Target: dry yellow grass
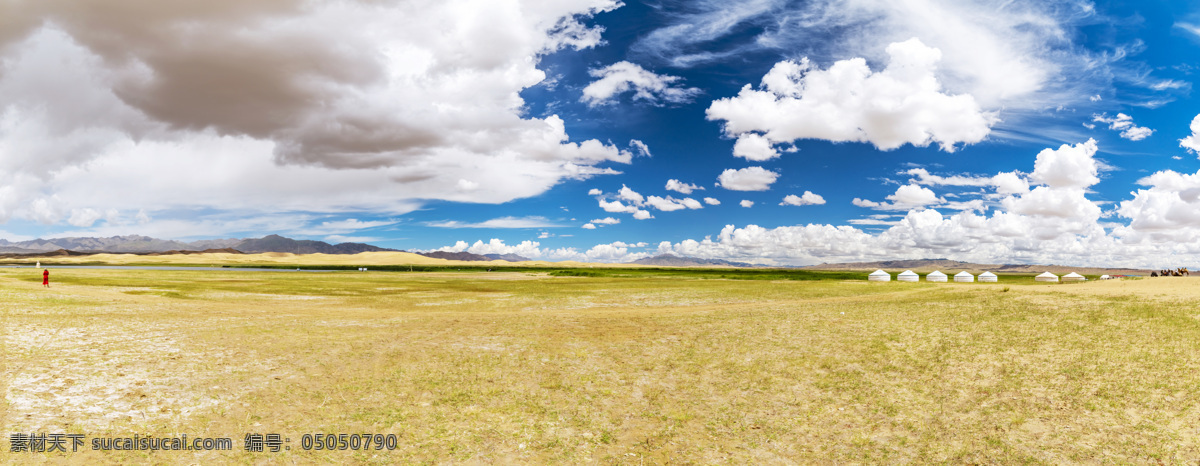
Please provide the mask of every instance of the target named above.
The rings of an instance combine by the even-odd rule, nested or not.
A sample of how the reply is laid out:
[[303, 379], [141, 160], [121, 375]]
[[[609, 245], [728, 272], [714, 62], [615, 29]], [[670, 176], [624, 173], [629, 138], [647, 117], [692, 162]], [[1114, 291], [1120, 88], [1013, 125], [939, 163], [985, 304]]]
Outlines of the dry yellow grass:
[[[72, 432], [95, 436], [232, 436], [235, 452], [84, 452], [61, 454], [0, 453], [8, 463], [61, 459], [77, 462], [308, 462], [663, 463], [968, 462], [977, 463], [1194, 462], [1200, 459], [1200, 342], [1199, 281], [1171, 279], [1027, 286], [837, 282], [789, 282], [551, 277], [512, 273], [477, 274], [188, 272], [59, 270], [49, 290], [28, 270], [0, 270], [5, 432]], [[300, 452], [301, 433], [395, 433], [400, 447], [392, 452]], [[240, 451], [243, 434], [278, 432], [292, 439], [292, 451], [259, 454]]]

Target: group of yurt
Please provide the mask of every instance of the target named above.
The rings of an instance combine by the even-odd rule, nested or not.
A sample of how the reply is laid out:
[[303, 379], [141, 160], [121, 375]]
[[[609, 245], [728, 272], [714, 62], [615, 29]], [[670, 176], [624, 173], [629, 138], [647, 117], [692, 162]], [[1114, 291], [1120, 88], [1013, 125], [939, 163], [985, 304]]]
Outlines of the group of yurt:
[[[954, 282], [975, 282], [977, 278], [979, 282], [994, 283], [998, 281], [998, 277], [993, 273], [986, 271], [976, 277], [965, 270], [953, 276]], [[918, 274], [910, 270], [906, 270], [897, 276], [897, 281], [908, 282], [917, 282], [921, 279]], [[891, 280], [891, 275], [883, 270], [878, 270], [868, 275], [868, 281], [880, 281], [885, 282]], [[926, 275], [926, 282], [948, 282], [948, 276], [940, 271], [935, 271]], [[1036, 282], [1060, 282], [1060, 277], [1048, 271], [1035, 277]], [[1074, 272], [1061, 277], [1062, 281], [1083, 281], [1087, 278]]]

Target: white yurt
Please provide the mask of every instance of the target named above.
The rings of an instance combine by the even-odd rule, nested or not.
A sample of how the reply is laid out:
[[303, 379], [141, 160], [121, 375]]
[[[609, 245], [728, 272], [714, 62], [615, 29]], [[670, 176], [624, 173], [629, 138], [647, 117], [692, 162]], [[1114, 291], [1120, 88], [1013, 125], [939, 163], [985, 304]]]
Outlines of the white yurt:
[[935, 271], [930, 273], [926, 276], [926, 280], [930, 282], [947, 282], [947, 276], [943, 273], [939, 271]]
[[978, 276], [978, 282], [987, 282], [994, 283], [998, 281], [998, 277], [994, 274], [990, 272], [986, 271]]
[[868, 275], [868, 281], [879, 281], [886, 282], [891, 280], [891, 276], [886, 272], [882, 270], [878, 270]]
[[1099, 278], [1102, 280], [1108, 280], [1112, 278], [1108, 275], [1103, 275]]
[[1062, 277], [1062, 281], [1086, 281], [1086, 277], [1074, 272], [1070, 273]]
[[1049, 272], [1045, 272], [1035, 277], [1035, 280], [1041, 282], [1058, 282], [1058, 276], [1055, 275]]
[[897, 277], [898, 281], [909, 282], [915, 282], [919, 281], [919, 276], [915, 273], [910, 270], [906, 270], [905, 272], [900, 273]]
[[973, 275], [965, 271], [962, 271], [954, 276], [954, 282], [974, 282], [975, 278]]

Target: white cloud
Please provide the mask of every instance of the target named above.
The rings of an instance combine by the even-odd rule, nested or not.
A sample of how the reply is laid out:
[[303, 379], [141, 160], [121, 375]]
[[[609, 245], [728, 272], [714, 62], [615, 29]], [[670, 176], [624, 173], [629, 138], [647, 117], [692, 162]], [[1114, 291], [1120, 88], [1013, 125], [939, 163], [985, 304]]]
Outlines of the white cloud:
[[741, 207], [746, 208], [750, 208], [755, 204], [753, 201], [747, 200], [741, 200], [740, 203], [739, 203]]
[[1180, 146], [1193, 153], [1200, 154], [1200, 114], [1198, 114], [1192, 121], [1190, 125], [1191, 135], [1180, 140]]
[[1021, 177], [1015, 172], [1002, 172], [992, 177], [991, 181], [998, 194], [1019, 194], [1027, 192], [1029, 189], [1028, 181]]
[[698, 201], [694, 199], [690, 198], [685, 198], [677, 201], [689, 209], [702, 209], [703, 205]]
[[1189, 23], [1176, 23], [1174, 26], [1200, 37], [1200, 25], [1193, 24]]
[[720, 205], [721, 203], [719, 200], [711, 197], [706, 197], [703, 199], [706, 204], [711, 205]]
[[[1038, 185], [1028, 192], [1007, 194], [987, 216], [978, 208], [979, 200], [961, 202], [961, 212], [946, 216], [934, 209], [913, 209], [899, 215], [879, 214], [849, 221], [853, 225], [882, 227], [878, 233], [868, 233], [855, 227], [813, 224], [766, 228], [755, 225], [727, 225], [714, 237], [660, 243], [654, 252], [759, 263], [804, 265], [825, 262], [852, 262], [940, 257], [983, 263], [1029, 263], [1151, 268], [1180, 265], [1182, 260], [1200, 255], [1200, 172], [1189, 174], [1169, 170], [1159, 171], [1138, 181], [1143, 187], [1109, 213], [1102, 213], [1098, 202], [1087, 198], [1087, 188], [1098, 181], [1092, 168], [1099, 164], [1081, 159], [1094, 157], [1098, 150], [1093, 141], [1041, 151], [1034, 166]], [[641, 247], [631, 243], [615, 242], [580, 252], [570, 249], [526, 251], [525, 256], [551, 259], [626, 261], [635, 254], [620, 248]], [[888, 197], [890, 201], [926, 202], [932, 199], [918, 185]], [[1116, 217], [1128, 220], [1128, 225], [1112, 220]], [[464, 241], [453, 248], [469, 249]]]
[[427, 226], [443, 228], [507, 228], [514, 229], [537, 228], [558, 227], [563, 226], [553, 223], [544, 217], [538, 216], [517, 217], [507, 216], [476, 223], [468, 223], [456, 221], [450, 221], [430, 222], [426, 223]]
[[754, 166], [741, 169], [726, 169], [719, 175], [718, 180], [720, 186], [728, 190], [743, 191], [766, 191], [775, 182], [779, 175], [776, 173], [757, 166]]
[[1028, 191], [1028, 182], [1017, 172], [1002, 172], [990, 177], [964, 176], [960, 175], [946, 176], [933, 175], [923, 168], [912, 168], [902, 173], [916, 177], [910, 181], [916, 184], [925, 185], [993, 187], [1000, 194], [1009, 194], [1022, 193]]
[[885, 197], [891, 203], [884, 203], [856, 198], [851, 201], [856, 206], [881, 210], [905, 210], [946, 203], [945, 198], [940, 198], [931, 190], [916, 184], [907, 184], [901, 186], [892, 194]]
[[639, 220], [644, 220], [654, 218], [648, 211], [644, 210], [638, 210], [633, 213], [633, 218]]
[[542, 233], [541, 231], [537, 238], [540, 239], [545, 239], [549, 238], [553, 236], [551, 233], [544, 231]]
[[619, 224], [621, 220], [611, 217], [606, 217], [604, 218], [591, 220], [590, 224], [591, 223], [599, 225], [612, 225]]
[[1030, 180], [1054, 188], [1084, 188], [1098, 183], [1099, 166], [1094, 156], [1098, 149], [1096, 141], [1089, 139], [1089, 141], [1072, 146], [1064, 144], [1058, 149], [1045, 149], [1037, 155], [1034, 171], [1030, 174]]
[[1166, 79], [1154, 83], [1149, 86], [1150, 89], [1158, 91], [1177, 89], [1181, 89], [1190, 87], [1189, 83], [1182, 81]]
[[[915, 39], [894, 43], [886, 47], [891, 59], [887, 68], [879, 72], [872, 72], [863, 58], [838, 61], [825, 70], [814, 67], [808, 59], [778, 62], [764, 77], [758, 91], [747, 85], [734, 97], [715, 100], [706, 112], [709, 120], [725, 120], [724, 130], [727, 135], [739, 137], [748, 133], [762, 133], [760, 140], [746, 139], [746, 147], [751, 147], [751, 141], [785, 142], [800, 139], [819, 139], [837, 142], [868, 142], [883, 150], [891, 150], [908, 143], [922, 147], [936, 141], [944, 151], [954, 151], [956, 144], [981, 142], [997, 120], [994, 115], [984, 112], [972, 96], [964, 94], [952, 95], [943, 93], [934, 72], [942, 53]], [[745, 148], [742, 156], [768, 157], [758, 142], [755, 152]]]
[[1183, 174], [1168, 170], [1157, 172], [1138, 181], [1139, 185], [1147, 186], [1147, 189], [1140, 189], [1134, 193], [1134, 198], [1121, 202], [1117, 210], [1119, 216], [1132, 219], [1127, 231], [1131, 236], [1152, 238], [1156, 243], [1166, 243], [1181, 247], [1196, 248], [1196, 243], [1200, 241], [1200, 172], [1193, 174]]
[[669, 179], [666, 184], [665, 189], [678, 192], [686, 195], [691, 193], [696, 190], [705, 190], [703, 187], [693, 184], [684, 183], [675, 179]]
[[600, 189], [594, 188], [593, 188], [589, 190], [588, 195], [591, 196], [595, 196], [602, 195], [603, 193]]
[[354, 236], [334, 235], [324, 236], [323, 240], [332, 244], [345, 243], [349, 242], [358, 243], [367, 243], [381, 240], [382, 238], [366, 236]]
[[1129, 115], [1119, 113], [1114, 117], [1110, 117], [1106, 114], [1099, 114], [1093, 115], [1093, 121], [1096, 122], [1108, 124], [1111, 130], [1121, 131], [1120, 135], [1122, 138], [1134, 141], [1138, 141], [1150, 136], [1154, 131], [1153, 129], [1137, 126]]
[[630, 147], [634, 148], [634, 153], [640, 156], [653, 157], [649, 148], [645, 143], [641, 141], [633, 138], [630, 142]]
[[397, 222], [393, 220], [367, 221], [363, 221], [353, 218], [331, 221], [324, 221], [319, 224], [296, 230], [293, 230], [296, 234], [308, 236], [341, 235], [357, 232], [362, 230], [376, 228], [395, 224]]
[[791, 195], [787, 195], [780, 204], [781, 205], [803, 206], [808, 205], [824, 205], [826, 202], [822, 196], [815, 194], [809, 191], [805, 191], [802, 196]]
[[[600, 43], [600, 30], [581, 23], [594, 14], [620, 6], [615, 0], [537, 3], [468, 0], [434, 5], [321, 2], [301, 8], [279, 8], [280, 3], [210, 3], [203, 8], [142, 9], [132, 2], [114, 2], [105, 16], [80, 12], [87, 5], [68, 3], [9, 8], [4, 17], [32, 27], [11, 30], [0, 39], [0, 154], [0, 186], [14, 188], [0, 198], [0, 222], [12, 217], [62, 221], [72, 212], [144, 209], [160, 224], [180, 212], [211, 211], [257, 215], [274, 211], [345, 212], [348, 205], [363, 212], [397, 214], [412, 211], [428, 199], [495, 204], [541, 194], [563, 180], [618, 173], [602, 163], [629, 163], [633, 154], [597, 140], [571, 142], [561, 117], [526, 118], [521, 92], [546, 78], [537, 67], [541, 57], [560, 50], [590, 48]], [[80, 213], [75, 222], [85, 224], [89, 216]]]
[[756, 133], [743, 133], [738, 136], [733, 149], [733, 154], [738, 157], [742, 157], [751, 161], [765, 161], [779, 157], [778, 151], [773, 147], [773, 143], [765, 137]]
[[635, 205], [642, 205], [645, 201], [645, 197], [624, 185], [622, 187], [618, 192], [617, 197], [621, 200], [627, 201]]
[[887, 199], [892, 201], [897, 204], [912, 206], [922, 206], [944, 202], [944, 199], [938, 198], [934, 192], [927, 188], [911, 184], [900, 186], [894, 194], [887, 196]]
[[659, 210], [664, 211], [672, 211], [686, 209], [686, 206], [672, 198], [668, 196], [669, 197], [664, 198], [656, 196], [649, 196], [647, 199], [646, 204]]
[[675, 87], [682, 77], [656, 74], [628, 61], [621, 61], [604, 68], [590, 70], [589, 74], [597, 79], [584, 88], [580, 100], [590, 106], [594, 106], [613, 103], [619, 94], [632, 91], [634, 100], [641, 100], [652, 104], [673, 103], [686, 103], [702, 92], [697, 88]]
[[595, 224], [590, 223], [586, 223], [581, 226], [581, 228], [586, 229], [593, 230], [597, 228]]
[[618, 201], [613, 201], [609, 202], [599, 198], [599, 207], [607, 212], [618, 213], [634, 213], [640, 210], [635, 206], [627, 206]]

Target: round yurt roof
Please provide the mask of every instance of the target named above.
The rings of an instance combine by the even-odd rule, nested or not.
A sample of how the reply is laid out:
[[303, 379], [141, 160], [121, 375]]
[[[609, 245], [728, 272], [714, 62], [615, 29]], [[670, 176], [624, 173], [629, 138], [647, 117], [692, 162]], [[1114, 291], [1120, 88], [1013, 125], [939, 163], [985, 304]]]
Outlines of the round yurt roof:
[[876, 271], [871, 273], [870, 276], [880, 276], [889, 275], [888, 273], [882, 270], [878, 270]]
[[930, 273], [926, 276], [935, 277], [945, 277], [947, 276], [943, 273], [939, 271], [935, 271]]
[[1057, 275], [1051, 273], [1047, 271], [1037, 276], [1037, 277], [1048, 278], [1053, 277], [1057, 278]]
[[989, 272], [986, 271], [979, 275], [981, 277], [996, 277], [996, 275], [990, 272]]
[[1083, 278], [1083, 276], [1078, 274], [1079, 273], [1072, 272], [1068, 274], [1063, 276], [1063, 278]]
[[966, 271], [963, 271], [955, 275], [957, 277], [965, 277], [974, 276]]
[[899, 274], [899, 276], [905, 276], [905, 277], [909, 276], [913, 276], [914, 277], [918, 275], [910, 270], [907, 270]]
[[1108, 275], [1103, 275], [1099, 278], [1103, 279], [1107, 279], [1112, 278]]

